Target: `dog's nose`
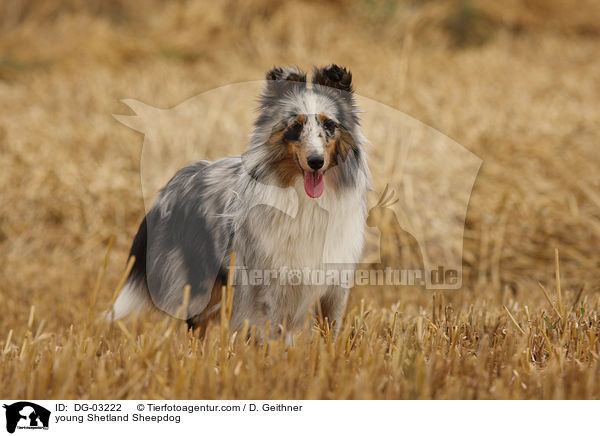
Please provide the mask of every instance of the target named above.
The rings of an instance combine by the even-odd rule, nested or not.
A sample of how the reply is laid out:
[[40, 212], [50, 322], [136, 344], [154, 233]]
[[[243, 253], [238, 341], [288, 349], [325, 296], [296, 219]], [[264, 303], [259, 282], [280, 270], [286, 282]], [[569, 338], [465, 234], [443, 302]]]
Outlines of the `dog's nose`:
[[318, 170], [322, 168], [324, 164], [324, 159], [322, 156], [318, 155], [313, 155], [309, 157], [308, 156], [307, 161], [308, 165], [314, 170]]

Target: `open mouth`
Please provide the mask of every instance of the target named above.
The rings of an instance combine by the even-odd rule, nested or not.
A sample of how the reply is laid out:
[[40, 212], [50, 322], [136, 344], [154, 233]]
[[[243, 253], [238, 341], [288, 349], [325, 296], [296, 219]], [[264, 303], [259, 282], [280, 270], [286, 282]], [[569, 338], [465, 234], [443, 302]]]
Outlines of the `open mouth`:
[[318, 171], [303, 171], [304, 179], [304, 187], [306, 192], [309, 197], [313, 198], [317, 198], [321, 196], [324, 190], [325, 183], [325, 179], [324, 172], [320, 170]]

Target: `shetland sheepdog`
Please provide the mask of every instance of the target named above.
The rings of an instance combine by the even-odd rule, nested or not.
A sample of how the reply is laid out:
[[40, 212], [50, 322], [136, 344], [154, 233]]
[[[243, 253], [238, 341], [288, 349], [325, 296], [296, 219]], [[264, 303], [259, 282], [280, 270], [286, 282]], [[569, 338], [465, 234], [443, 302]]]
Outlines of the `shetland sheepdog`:
[[[317, 307], [320, 315], [335, 326], [340, 326], [349, 290], [334, 280], [294, 281], [275, 276], [282, 271], [327, 271], [352, 268], [360, 260], [367, 212], [366, 193], [370, 186], [370, 175], [364, 150], [365, 140], [360, 129], [359, 114], [352, 88], [352, 73], [345, 68], [332, 65], [315, 69], [309, 84], [306, 73], [295, 67], [276, 67], [267, 72], [259, 109], [247, 152], [242, 156], [225, 158], [214, 162], [200, 161], [183, 168], [161, 189], [158, 199], [143, 220], [131, 247], [130, 256], [135, 256], [135, 264], [108, 317], [117, 320], [134, 311], [153, 306], [171, 314], [180, 306], [186, 284], [191, 288], [186, 318], [190, 328], [205, 328], [207, 321], [219, 311], [222, 287], [227, 281], [231, 254], [235, 252], [235, 280], [230, 329], [239, 330], [247, 321], [264, 335], [266, 326], [293, 334], [303, 326], [309, 312]], [[263, 277], [259, 282], [240, 279], [242, 271], [250, 277]], [[260, 275], [269, 270], [268, 278]]]

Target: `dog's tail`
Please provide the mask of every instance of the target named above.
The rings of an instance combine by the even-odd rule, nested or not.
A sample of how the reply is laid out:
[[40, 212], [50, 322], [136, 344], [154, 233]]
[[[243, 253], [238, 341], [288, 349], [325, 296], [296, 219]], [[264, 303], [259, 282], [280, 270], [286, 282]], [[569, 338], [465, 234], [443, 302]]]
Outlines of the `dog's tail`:
[[134, 264], [131, 271], [112, 308], [108, 310], [103, 314], [106, 321], [112, 322], [120, 319], [128, 315], [133, 312], [143, 312], [151, 306], [151, 300], [148, 289], [146, 275], [146, 263], [147, 241], [148, 232], [147, 227], [147, 221], [145, 216], [134, 239], [130, 252], [130, 257], [135, 256]]

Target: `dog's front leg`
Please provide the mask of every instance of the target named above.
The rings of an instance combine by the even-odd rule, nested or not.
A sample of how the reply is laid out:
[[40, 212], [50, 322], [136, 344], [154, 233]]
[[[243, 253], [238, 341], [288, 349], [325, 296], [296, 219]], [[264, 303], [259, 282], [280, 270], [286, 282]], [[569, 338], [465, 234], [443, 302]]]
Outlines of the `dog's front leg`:
[[330, 287], [326, 293], [321, 297], [320, 302], [323, 317], [327, 319], [330, 326], [333, 330], [334, 339], [341, 329], [341, 325], [345, 310], [349, 293], [349, 289], [336, 285]]

